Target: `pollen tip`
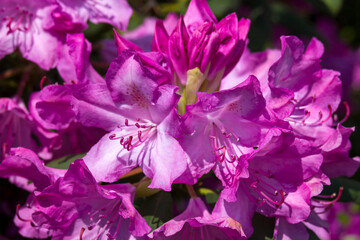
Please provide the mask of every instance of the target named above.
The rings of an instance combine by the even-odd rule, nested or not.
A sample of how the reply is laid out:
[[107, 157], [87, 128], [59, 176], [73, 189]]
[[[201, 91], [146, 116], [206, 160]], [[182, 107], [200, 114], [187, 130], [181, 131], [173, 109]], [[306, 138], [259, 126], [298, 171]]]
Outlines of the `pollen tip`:
[[83, 226], [80, 231], [80, 234], [79, 239], [82, 240], [83, 238], [83, 234], [85, 230], [85, 229]]

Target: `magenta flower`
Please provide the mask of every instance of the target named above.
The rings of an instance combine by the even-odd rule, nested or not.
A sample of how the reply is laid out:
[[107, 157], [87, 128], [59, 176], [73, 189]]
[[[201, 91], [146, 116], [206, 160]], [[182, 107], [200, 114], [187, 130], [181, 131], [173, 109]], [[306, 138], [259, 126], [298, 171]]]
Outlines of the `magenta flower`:
[[2, 21], [0, 28], [0, 33], [1, 37], [0, 44], [0, 58], [12, 52], [17, 48], [22, 52], [24, 58], [28, 59], [37, 63], [42, 68], [47, 69], [55, 67], [57, 59], [57, 48], [59, 40], [45, 29], [43, 25], [44, 23], [42, 19], [46, 20], [46, 19], [51, 17], [51, 12], [57, 8], [57, 4], [53, 1], [41, 0], [42, 1], [20, 0], [4, 0], [0, 10], [0, 17]]
[[331, 134], [325, 143], [321, 147], [324, 158], [324, 161], [321, 168], [324, 173], [331, 178], [342, 176], [352, 177], [360, 166], [360, 157], [349, 157], [349, 153], [351, 146], [350, 140], [350, 136], [354, 130], [354, 128], [347, 128], [342, 126], [338, 124], [336, 129], [332, 129]]
[[[241, 61], [232, 73], [230, 73], [223, 83], [222, 88], [227, 88], [236, 84], [239, 80], [244, 81], [244, 75], [249, 74], [255, 74], [259, 76], [262, 91], [266, 100], [268, 108], [276, 114], [278, 118], [285, 120], [290, 124], [297, 137], [306, 139], [315, 148], [321, 147], [324, 160], [323, 171], [331, 177], [342, 175], [351, 176], [360, 164], [358, 158], [349, 158], [348, 153], [350, 146], [349, 137], [352, 130], [342, 127], [341, 124], [345, 119], [337, 123], [332, 119], [332, 115], [338, 107], [341, 100], [341, 83], [339, 77], [339, 73], [331, 70], [321, 69], [320, 64], [320, 59], [323, 53], [323, 45], [316, 39], [313, 38], [306, 49], [300, 40], [293, 36], [281, 37], [282, 47], [281, 53], [275, 50], [252, 54], [246, 53], [251, 62]], [[338, 168], [326, 167], [329, 163], [333, 166], [337, 164], [347, 167]], [[332, 175], [327, 169], [334, 170]], [[342, 164], [346, 162], [346, 166]], [[333, 128], [337, 125], [336, 129]]]
[[184, 17], [180, 18], [173, 32], [169, 34], [162, 21], [157, 21], [153, 43], [153, 50], [164, 53], [169, 56], [176, 74], [176, 77], [184, 86], [187, 81], [187, 71], [197, 67], [204, 74], [208, 82], [205, 87], [208, 92], [214, 91], [218, 88], [221, 78], [231, 71], [239, 59], [243, 51], [248, 30], [251, 22], [247, 19], [241, 19], [239, 22], [234, 12], [218, 22], [208, 6], [206, 1], [202, 0], [192, 0]]
[[17, 99], [4, 98], [0, 98], [0, 155], [1, 160], [5, 156], [12, 147], [24, 147], [32, 149], [46, 158], [49, 154], [48, 149], [49, 145], [48, 142], [57, 135], [48, 131], [47, 131], [36, 123], [33, 118], [28, 112], [23, 102]]
[[29, 105], [30, 111], [35, 120], [41, 124], [44, 128], [58, 130], [68, 128], [72, 122], [76, 121], [75, 114], [72, 109], [71, 106], [72, 93], [85, 84], [92, 83], [102, 83], [106, 81], [94, 70], [90, 64], [89, 59], [91, 48], [90, 44], [85, 39], [83, 34], [68, 34], [67, 37], [66, 48], [67, 52], [61, 60], [59, 67], [59, 71], [66, 83], [65, 85], [60, 85], [56, 84], [47, 86], [40, 91], [32, 94]]
[[[150, 52], [152, 48], [152, 45], [154, 34], [155, 25], [158, 19], [150, 17], [145, 19], [143, 23], [137, 28], [133, 30], [126, 32], [119, 37], [116, 31], [115, 35], [116, 35], [115, 39], [116, 43], [115, 44], [114, 40], [106, 39], [101, 41], [102, 48], [100, 53], [102, 57], [105, 62], [110, 63], [113, 59], [117, 57], [120, 52], [127, 49], [140, 50], [138, 51]], [[175, 14], [169, 14], [164, 20], [164, 26], [169, 33], [175, 28], [178, 18]], [[124, 46], [119, 49], [119, 42], [122, 46], [122, 43], [117, 41], [123, 38], [132, 43], [138, 48], [134, 49], [128, 46]]]
[[159, 52], [144, 52], [140, 47], [121, 36], [114, 30], [115, 40], [115, 44], [117, 49], [118, 57], [124, 50], [131, 50], [135, 51], [138, 55], [140, 59], [142, 64], [153, 74], [156, 80], [160, 85], [165, 83], [172, 84], [174, 83], [173, 73], [170, 60], [167, 56]]
[[83, 1], [77, 0], [56, 0], [59, 4], [64, 12], [68, 13], [72, 18], [73, 21], [76, 22], [86, 23], [88, 21], [95, 23], [103, 22], [112, 25], [122, 31], [126, 30], [129, 20], [132, 14], [132, 10], [127, 2], [123, 0], [87, 0]]
[[306, 180], [306, 184], [311, 191], [311, 212], [307, 219], [299, 223], [292, 223], [288, 222], [285, 218], [281, 217], [277, 218], [274, 231], [274, 239], [293, 239], [299, 237], [302, 239], [309, 239], [309, 233], [307, 228], [314, 232], [320, 239], [328, 240], [334, 238], [330, 238], [330, 234], [334, 231], [331, 229], [329, 229], [329, 220], [331, 221], [329, 217], [329, 208], [331, 213], [332, 205], [334, 204], [336, 205], [342, 193], [342, 188], [339, 189], [339, 193], [326, 196], [320, 194], [323, 189], [323, 185], [330, 185], [330, 179], [323, 173], [319, 172], [318, 174], [313, 177]]
[[192, 239], [194, 238], [202, 240], [209, 239], [247, 239], [240, 224], [229, 217], [217, 218], [211, 215], [203, 202], [200, 198], [191, 198], [185, 211], [171, 220], [165, 223], [160, 227], [149, 234], [150, 238], [155, 240], [166, 239]]
[[359, 228], [360, 220], [360, 216], [359, 205], [352, 203], [342, 203], [338, 202], [333, 205], [329, 210], [326, 220], [329, 222], [329, 226], [330, 238], [328, 239], [344, 239], [349, 238], [349, 239], [353, 238], [355, 239], [360, 237], [360, 232]]
[[[132, 205], [132, 201], [134, 192], [134, 188], [130, 184], [98, 185], [88, 169], [82, 160], [77, 160], [71, 164], [66, 174], [40, 192], [35, 193], [33, 201], [29, 206], [32, 211], [31, 218], [34, 227], [47, 230], [52, 239], [72, 239], [76, 238], [85, 239], [129, 239], [134, 236], [142, 236], [149, 232], [150, 228], [145, 221]], [[22, 217], [22, 211], [18, 214]]]
[[66, 34], [66, 41], [63, 46], [61, 54], [57, 68], [60, 74], [63, 79], [67, 84], [92, 83], [100, 82], [104, 81], [102, 77], [97, 73], [90, 63], [91, 44], [87, 41], [82, 33], [75, 34]]
[[85, 39], [83, 34], [68, 34], [66, 44], [63, 49], [68, 51], [67, 55], [64, 54], [59, 63], [58, 68], [59, 72], [64, 78], [66, 85], [61, 85], [55, 84], [47, 86], [39, 92], [35, 92], [31, 96], [29, 104], [30, 113], [37, 123], [46, 129], [56, 130], [57, 136], [52, 139], [49, 145], [53, 153], [52, 158], [61, 157], [65, 155], [83, 153], [88, 151], [101, 137], [105, 133], [101, 129], [93, 127], [84, 127], [78, 122], [72, 108], [71, 101], [73, 97], [73, 92], [87, 84], [92, 83], [104, 83], [105, 81], [93, 68], [90, 64], [89, 59], [91, 48], [90, 44]]
[[168, 85], [158, 85], [154, 76], [149, 70], [142, 65], [140, 57], [132, 51], [124, 51], [111, 64], [106, 76], [107, 86], [99, 84], [90, 84], [79, 90], [76, 94], [75, 108], [80, 122], [86, 126], [96, 126], [112, 132], [107, 134], [89, 151], [84, 160], [96, 179], [100, 181], [113, 182], [139, 164], [145, 174], [152, 179], [151, 187], [161, 188], [165, 190], [170, 190], [172, 182], [176, 179], [185, 171], [187, 156], [174, 136], [176, 136], [179, 122], [174, 112], [178, 97], [175, 93], [176, 87]]
[[112, 24], [122, 30], [125, 30], [132, 11], [126, 1], [113, 1], [107, 0], [89, 1], [43, 0], [34, 2], [29, 0], [22, 1], [18, 0], [13, 1], [5, 0], [0, 11], [0, 17], [2, 21], [0, 28], [0, 59], [18, 48], [23, 53], [23, 57], [36, 63], [41, 67], [48, 70], [58, 65], [58, 49], [61, 53], [61, 47], [65, 39], [66, 33], [79, 33], [87, 27], [86, 22], [89, 20], [93, 22], [106, 22]]
[[25, 205], [20, 208], [20, 204], [17, 205], [16, 215], [14, 221], [18, 228], [21, 235], [31, 238], [45, 238], [49, 236], [49, 231], [33, 224], [31, 217], [31, 215], [35, 210], [29, 206], [32, 204], [34, 196], [32, 191], [41, 191], [50, 185], [54, 183], [57, 179], [65, 174], [65, 170], [58, 169], [54, 169], [44, 166], [44, 162], [38, 158], [38, 156], [32, 151], [28, 149], [19, 147], [11, 149], [8, 156], [0, 163], [0, 177], [9, 178], [9, 181], [15, 184], [19, 187], [31, 192]]
[[72, 92], [83, 85], [79, 84], [72, 85], [50, 85], [44, 88], [40, 92], [36, 92], [31, 95], [29, 105], [31, 114], [38, 124], [46, 129], [50, 129], [56, 132], [54, 137], [48, 141], [48, 147], [52, 154], [48, 154], [47, 159], [52, 159], [71, 154], [77, 154], [86, 152], [102, 137], [105, 132], [101, 129], [93, 127], [85, 127], [78, 122], [71, 106]]
[[[261, 94], [259, 87], [259, 83], [255, 77], [250, 76], [247, 80], [231, 89], [212, 93], [197, 93], [197, 103], [192, 105], [187, 106], [185, 115], [183, 115], [184, 127], [181, 143], [184, 149], [190, 157], [189, 167], [187, 173], [188, 183], [193, 184], [197, 181], [197, 179], [214, 167], [218, 178], [222, 181], [224, 186], [229, 186], [233, 185], [235, 176], [242, 174], [247, 174], [247, 162], [244, 156], [254, 151], [254, 147], [258, 147], [261, 140], [261, 136], [265, 134], [268, 129], [264, 124], [270, 124], [260, 119], [264, 112], [265, 102]], [[202, 145], [197, 145], [198, 142], [202, 142]]]
[[19, 147], [17, 148], [12, 148], [10, 151], [8, 156], [1, 162], [0, 167], [0, 177], [6, 178], [14, 176], [26, 179], [28, 182], [24, 189], [32, 190], [36, 189], [40, 191], [54, 182], [58, 178], [64, 174], [65, 170], [55, 169], [50, 168], [45, 166], [43, 161], [39, 159], [37, 155], [32, 151], [25, 148]]
[[249, 175], [238, 178], [233, 186], [225, 188], [221, 194], [213, 213], [216, 217], [228, 216], [239, 222], [243, 227], [244, 231], [247, 236], [251, 235], [253, 230], [251, 224], [252, 215], [256, 211], [268, 217], [276, 216], [282, 217], [293, 224], [300, 222], [308, 218], [311, 210], [310, 206], [311, 190], [304, 181], [318, 173], [322, 162], [322, 157], [319, 151], [313, 150], [309, 147], [303, 144], [302, 140], [297, 139], [291, 134], [287, 133], [283, 133], [278, 129], [272, 129], [266, 137], [267, 140], [260, 145], [255, 155], [249, 161], [247, 169]]

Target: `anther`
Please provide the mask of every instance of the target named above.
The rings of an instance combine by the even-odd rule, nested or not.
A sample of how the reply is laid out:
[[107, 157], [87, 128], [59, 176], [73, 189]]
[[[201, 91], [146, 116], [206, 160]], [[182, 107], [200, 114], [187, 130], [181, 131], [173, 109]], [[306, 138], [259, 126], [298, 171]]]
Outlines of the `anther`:
[[[340, 186], [339, 191], [336, 197], [336, 198], [331, 201], [323, 201], [315, 199], [312, 199], [315, 201], [321, 204], [322, 204], [327, 207], [328, 206], [329, 206], [335, 203], [339, 200], [341, 196], [343, 191], [343, 187], [341, 187]], [[335, 195], [333, 194], [331, 194], [331, 197]]]
[[85, 229], [83, 226], [80, 231], [80, 234], [79, 239], [82, 240], [83, 239], [82, 236], [83, 238], [83, 234], [85, 230]]
[[350, 109], [349, 105], [345, 100], [343, 103], [346, 109], [346, 113], [345, 117], [337, 124], [342, 124], [344, 122], [348, 119], [350, 113]]
[[45, 81], [46, 79], [47, 81], [47, 77], [45, 76], [43, 76], [40, 82], [40, 89], [42, 90], [43, 89], [43, 85]]

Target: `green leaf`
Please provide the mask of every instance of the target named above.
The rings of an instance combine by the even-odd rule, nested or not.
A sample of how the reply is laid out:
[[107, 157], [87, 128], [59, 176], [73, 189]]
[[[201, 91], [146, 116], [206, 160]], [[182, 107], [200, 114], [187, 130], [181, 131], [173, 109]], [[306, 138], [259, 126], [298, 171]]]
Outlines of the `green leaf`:
[[209, 6], [216, 17], [219, 19], [223, 17], [227, 14], [233, 11], [233, 9], [237, 9], [239, 3], [238, 1], [230, 0], [209, 0], [208, 2]]
[[357, 235], [353, 235], [351, 234], [346, 236], [342, 239], [345, 240], [359, 240], [359, 237]]
[[135, 198], [142, 197], [147, 197], [155, 194], [162, 190], [158, 189], [150, 188], [147, 187], [151, 184], [151, 179], [147, 179], [145, 180], [140, 182], [140, 184], [136, 186]]
[[206, 202], [209, 204], [215, 204], [217, 201], [219, 197], [219, 194], [212, 190], [207, 188], [199, 188], [199, 194], [205, 196]]
[[133, 30], [138, 27], [143, 23], [145, 17], [142, 15], [136, 12], [134, 12], [131, 17], [129, 21], [129, 23], [127, 29], [128, 30]]
[[161, 192], [146, 198], [145, 199], [140, 206], [138, 210], [152, 229], [153, 230], [159, 227], [164, 223], [168, 221], [173, 218], [173, 204], [171, 194], [168, 192], [161, 191]]
[[324, 195], [330, 195], [334, 193], [338, 193], [340, 187], [343, 187], [343, 191], [341, 196], [339, 200], [339, 202], [355, 202], [360, 205], [360, 182], [351, 179], [343, 178], [339, 177], [341, 178], [332, 179], [331, 181], [331, 185], [329, 186], [324, 186], [324, 189], [322, 193]]
[[321, 0], [327, 7], [333, 15], [336, 15], [340, 10], [342, 6], [343, 2], [343, 0]]
[[337, 214], [337, 219], [340, 224], [345, 227], [349, 225], [350, 222], [350, 218], [349, 214], [340, 212], [340, 213]]
[[262, 240], [260, 239], [268, 240], [272, 239], [273, 234], [275, 225], [275, 218], [273, 217], [266, 217], [256, 212], [253, 216], [252, 221], [252, 225], [254, 228], [254, 232], [249, 238], [249, 240]]
[[57, 159], [52, 161], [45, 165], [48, 167], [59, 169], [68, 169], [69, 165], [77, 159], [80, 159], [85, 156], [86, 153], [80, 153], [82, 154], [72, 155], [68, 155]]
[[314, 36], [320, 37], [318, 34], [316, 29], [314, 25], [308, 20], [304, 18], [297, 12], [285, 5], [281, 4], [272, 4], [271, 6], [272, 14], [272, 18], [275, 24], [279, 24], [285, 27], [289, 30], [297, 35], [301, 35]]

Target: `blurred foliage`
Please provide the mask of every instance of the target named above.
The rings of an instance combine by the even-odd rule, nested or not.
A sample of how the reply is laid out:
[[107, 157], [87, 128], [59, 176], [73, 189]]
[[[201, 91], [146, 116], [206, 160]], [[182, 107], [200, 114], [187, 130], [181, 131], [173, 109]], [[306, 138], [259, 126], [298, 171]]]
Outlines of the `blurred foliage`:
[[173, 215], [172, 198], [171, 193], [162, 191], [151, 196], [144, 198], [141, 204], [138, 209], [138, 210], [152, 229], [153, 230], [159, 227], [164, 223], [168, 221], [174, 217]]
[[75, 161], [76, 159], [80, 159], [85, 156], [85, 153], [81, 153], [81, 154], [72, 155], [68, 155], [57, 159], [53, 160], [47, 164], [45, 165], [48, 167], [59, 169], [68, 169], [71, 163]]

